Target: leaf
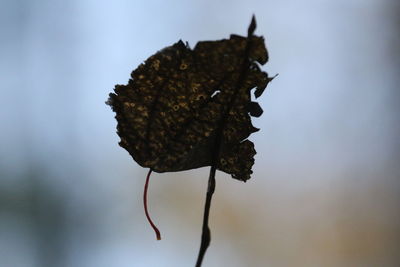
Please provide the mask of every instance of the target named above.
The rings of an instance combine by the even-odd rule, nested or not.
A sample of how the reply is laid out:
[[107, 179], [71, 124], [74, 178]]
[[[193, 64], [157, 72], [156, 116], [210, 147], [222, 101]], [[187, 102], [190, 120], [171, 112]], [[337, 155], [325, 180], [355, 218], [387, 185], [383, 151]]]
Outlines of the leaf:
[[256, 26], [254, 15], [246, 36], [231, 35], [229, 39], [200, 42], [192, 49], [181, 41], [158, 52], [150, 57], [133, 72], [127, 85], [117, 85], [107, 102], [116, 113], [118, 135], [121, 139], [120, 143], [141, 166], [150, 168], [146, 180], [143, 197], [146, 217], [156, 233], [157, 239], [161, 239], [160, 232], [150, 218], [147, 207], [147, 191], [151, 171], [164, 172], [187, 170], [211, 165], [204, 211], [201, 242], [196, 267], [200, 267], [211, 239], [208, 222], [212, 196], [215, 190], [215, 174], [217, 169], [232, 175], [233, 178], [245, 181], [249, 179], [256, 152], [253, 143], [247, 139], [253, 132], [259, 131], [251, 124], [251, 116], [258, 117], [262, 115], [263, 111], [259, 104], [251, 100], [251, 90], [255, 89], [254, 94], [256, 98], [262, 95], [268, 83], [272, 80], [267, 73], [261, 71], [260, 66], [267, 62], [268, 56], [263, 37], [253, 36]]
[[164, 172], [179, 171], [215, 165], [217, 169], [232, 175], [233, 178], [245, 181], [249, 179], [256, 152], [253, 143], [247, 139], [251, 133], [259, 130], [252, 125], [250, 115], [258, 117], [263, 112], [258, 103], [251, 101], [251, 89], [255, 88], [255, 96], [260, 97], [271, 78], [259, 69], [259, 64], [267, 63], [268, 57], [263, 38], [253, 35], [256, 25], [253, 17], [247, 36], [231, 35], [229, 39], [198, 42], [193, 50], [181, 41], [163, 49], [150, 57], [133, 72], [127, 85], [115, 85], [115, 93], [111, 93], [108, 103], [116, 113], [118, 133], [121, 139], [120, 146], [126, 149], [137, 163], [156, 172]]

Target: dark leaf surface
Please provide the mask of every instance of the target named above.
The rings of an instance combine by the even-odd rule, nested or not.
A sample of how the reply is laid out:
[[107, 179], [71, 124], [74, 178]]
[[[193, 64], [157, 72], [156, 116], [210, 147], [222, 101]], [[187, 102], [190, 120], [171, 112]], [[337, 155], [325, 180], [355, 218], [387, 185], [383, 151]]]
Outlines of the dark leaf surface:
[[137, 163], [156, 172], [171, 172], [215, 165], [217, 169], [232, 175], [232, 177], [244, 181], [249, 180], [256, 152], [253, 143], [247, 139], [250, 134], [259, 130], [252, 125], [251, 116], [261, 116], [262, 110], [258, 103], [251, 101], [251, 89], [255, 88], [255, 96], [260, 97], [271, 78], [266, 73], [261, 71], [259, 65], [267, 62], [268, 56], [263, 37], [252, 35], [255, 28], [254, 19], [249, 28], [248, 36], [231, 35], [229, 39], [198, 42], [193, 50], [181, 41], [163, 49], [150, 57], [133, 72], [127, 85], [117, 85], [108, 102], [116, 113], [118, 133], [121, 139], [120, 145], [127, 150]]

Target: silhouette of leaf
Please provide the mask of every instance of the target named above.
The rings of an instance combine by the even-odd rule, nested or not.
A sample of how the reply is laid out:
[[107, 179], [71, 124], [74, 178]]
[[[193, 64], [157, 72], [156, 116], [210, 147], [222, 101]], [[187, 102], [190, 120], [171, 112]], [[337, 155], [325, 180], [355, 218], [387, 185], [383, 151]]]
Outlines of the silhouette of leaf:
[[201, 243], [196, 267], [200, 267], [211, 238], [208, 220], [212, 197], [215, 189], [215, 174], [217, 169], [226, 172], [236, 179], [244, 181], [249, 180], [256, 152], [253, 143], [247, 139], [251, 133], [258, 131], [251, 123], [251, 116], [258, 117], [262, 115], [263, 111], [259, 104], [251, 100], [251, 90], [255, 89], [254, 94], [256, 98], [260, 97], [271, 80], [267, 73], [261, 71], [259, 66], [267, 62], [268, 56], [263, 37], [253, 36], [256, 26], [254, 15], [246, 36], [231, 35], [229, 39], [200, 42], [192, 49], [181, 41], [163, 49], [150, 57], [133, 72], [127, 85], [117, 85], [107, 102], [116, 113], [118, 135], [121, 139], [120, 143], [141, 166], [150, 168], [146, 180], [143, 198], [146, 217], [156, 233], [157, 239], [161, 239], [160, 233], [148, 214], [146, 197], [151, 171], [162, 172], [180, 171], [207, 166], [211, 166], [204, 211]]
[[217, 169], [232, 175], [233, 178], [245, 181], [249, 179], [256, 152], [253, 143], [247, 139], [250, 134], [259, 130], [252, 125], [250, 116], [260, 117], [263, 112], [259, 104], [251, 101], [250, 93], [255, 87], [255, 96], [260, 97], [271, 78], [266, 73], [261, 71], [259, 65], [267, 62], [268, 56], [263, 37], [253, 35], [256, 26], [254, 17], [248, 31], [248, 36], [231, 35], [229, 39], [198, 42], [193, 50], [181, 41], [163, 49], [150, 57], [133, 72], [127, 85], [117, 85], [108, 102], [116, 114], [118, 133], [121, 139], [120, 146], [126, 149], [137, 163], [156, 172], [167, 172], [187, 170], [207, 166], [213, 166]]

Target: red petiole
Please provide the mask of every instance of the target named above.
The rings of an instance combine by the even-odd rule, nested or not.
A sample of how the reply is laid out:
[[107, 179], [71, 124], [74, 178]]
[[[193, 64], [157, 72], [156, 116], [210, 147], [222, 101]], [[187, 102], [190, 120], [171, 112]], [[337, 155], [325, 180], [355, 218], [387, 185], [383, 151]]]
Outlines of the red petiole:
[[144, 189], [143, 200], [144, 204], [144, 208], [145, 214], [147, 219], [154, 231], [155, 231], [157, 240], [161, 240], [161, 236], [160, 232], [153, 222], [152, 221], [149, 215], [147, 204], [147, 194], [150, 177], [152, 170], [150, 169], [147, 175], [145, 184]]

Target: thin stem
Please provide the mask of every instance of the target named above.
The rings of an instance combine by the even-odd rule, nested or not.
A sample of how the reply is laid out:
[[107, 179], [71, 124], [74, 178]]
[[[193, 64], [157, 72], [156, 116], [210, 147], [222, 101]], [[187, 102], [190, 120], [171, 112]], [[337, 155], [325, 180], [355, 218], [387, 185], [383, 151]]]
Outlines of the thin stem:
[[211, 166], [208, 184], [208, 186], [205, 205], [204, 212], [203, 220], [202, 233], [201, 243], [199, 252], [196, 264], [196, 267], [201, 267], [202, 262], [206, 251], [210, 243], [211, 239], [210, 228], [209, 230], [208, 222], [212, 196], [215, 190], [215, 178], [216, 168], [214, 164], [213, 166]]
[[196, 264], [196, 267], [201, 267], [202, 262], [206, 251], [210, 243], [211, 239], [210, 228], [209, 230], [208, 222], [212, 196], [215, 190], [215, 181], [216, 163], [219, 157], [220, 152], [220, 148], [222, 140], [222, 131], [226, 124], [226, 120], [229, 112], [232, 108], [239, 91], [242, 86], [248, 71], [249, 65], [249, 55], [252, 43], [251, 38], [256, 27], [255, 17], [253, 15], [251, 23], [248, 29], [248, 34], [247, 41], [244, 53], [244, 57], [242, 65], [242, 69], [239, 76], [237, 84], [232, 97], [228, 103], [227, 108], [224, 113], [221, 119], [221, 123], [216, 132], [215, 144], [213, 153], [213, 157], [208, 184], [203, 220], [202, 235], [200, 248]]
[[161, 236], [160, 232], [153, 222], [152, 221], [149, 215], [147, 204], [147, 194], [150, 177], [152, 170], [150, 169], [147, 175], [145, 184], [144, 189], [143, 200], [144, 204], [144, 208], [145, 214], [147, 219], [154, 231], [155, 231], [157, 240], [161, 240]]

